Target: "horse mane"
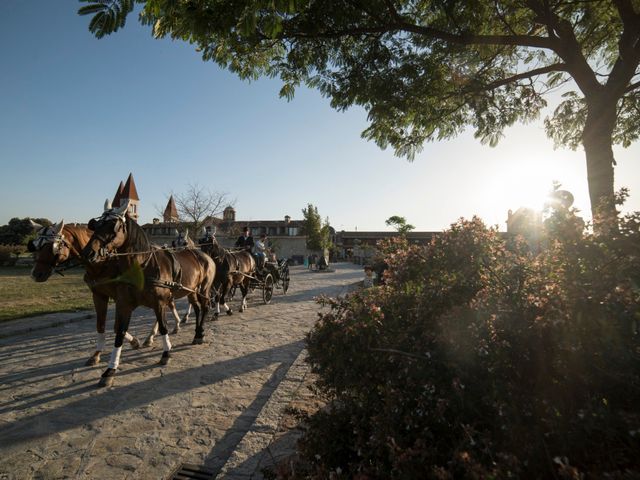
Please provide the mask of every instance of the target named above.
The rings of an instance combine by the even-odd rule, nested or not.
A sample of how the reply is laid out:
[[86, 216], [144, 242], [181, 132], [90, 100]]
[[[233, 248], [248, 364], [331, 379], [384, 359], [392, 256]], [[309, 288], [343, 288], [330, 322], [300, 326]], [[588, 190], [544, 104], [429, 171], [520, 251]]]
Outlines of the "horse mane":
[[150, 251], [152, 248], [151, 243], [143, 229], [132, 219], [128, 216], [126, 216], [127, 240], [127, 246], [125, 251], [128, 253], [137, 253]]
[[76, 250], [78, 252], [73, 255], [79, 255], [82, 250], [88, 243], [92, 233], [86, 226], [75, 224], [70, 225], [64, 225], [62, 233], [65, 233], [65, 238]]

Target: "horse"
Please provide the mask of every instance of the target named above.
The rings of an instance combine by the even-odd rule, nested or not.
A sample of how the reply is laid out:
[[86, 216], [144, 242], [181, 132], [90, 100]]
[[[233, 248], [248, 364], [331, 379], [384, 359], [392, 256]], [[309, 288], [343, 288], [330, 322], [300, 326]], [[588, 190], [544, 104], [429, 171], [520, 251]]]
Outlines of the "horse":
[[[189, 237], [189, 233], [187, 228], [185, 236], [176, 230], [177, 237], [172, 242], [172, 247], [175, 251], [176, 249], [195, 248], [195, 244]], [[173, 307], [173, 312], [176, 319], [176, 322], [174, 330], [172, 334], [178, 333], [180, 329], [180, 324], [186, 324], [191, 313], [192, 306], [189, 302], [187, 309], [187, 311], [184, 315], [181, 320], [177, 314], [175, 307]], [[150, 346], [153, 344], [154, 338], [159, 333], [159, 323], [156, 321], [150, 333], [143, 344], [143, 346]]]
[[234, 285], [239, 286], [242, 294], [242, 298], [240, 312], [243, 312], [247, 307], [246, 299], [249, 289], [250, 277], [255, 275], [256, 267], [256, 263], [254, 258], [249, 251], [230, 252], [220, 246], [217, 241], [214, 234], [209, 234], [200, 240], [200, 244], [201, 250], [210, 256], [216, 264], [216, 276], [213, 287], [217, 294], [216, 303], [216, 310], [213, 314], [217, 317], [220, 312], [220, 305], [221, 303], [224, 307], [228, 316], [234, 314], [226, 302], [226, 295]]
[[193, 307], [196, 315], [196, 324], [193, 344], [202, 344], [204, 340], [204, 320], [208, 312], [209, 294], [215, 277], [216, 265], [210, 257], [198, 250], [186, 250], [174, 253], [168, 250], [152, 248], [147, 236], [140, 226], [127, 215], [129, 203], [117, 208], [113, 208], [104, 212], [100, 218], [90, 220], [88, 227], [94, 232], [82, 253], [83, 258], [91, 264], [99, 264], [111, 257], [115, 257], [118, 267], [119, 275], [116, 279], [126, 276], [137, 277], [139, 272], [140, 283], [120, 281], [116, 283], [116, 311], [118, 328], [110, 361], [108, 367], [102, 375], [99, 386], [112, 386], [120, 361], [121, 351], [124, 335], [127, 330], [132, 312], [137, 306], [142, 305], [152, 308], [155, 313], [163, 343], [163, 352], [159, 364], [164, 365], [169, 364], [171, 347], [164, 313], [167, 305], [175, 298], [186, 296]]
[[[47, 227], [43, 227], [37, 224], [32, 224], [38, 230], [35, 238], [28, 243], [28, 250], [33, 253], [35, 261], [31, 273], [31, 277], [34, 281], [39, 283], [47, 281], [54, 272], [60, 272], [66, 269], [79, 265], [81, 261], [80, 253], [93, 233], [88, 228], [78, 225], [65, 225], [63, 220], [57, 224]], [[117, 274], [117, 264], [111, 261], [100, 264], [84, 265], [85, 269], [84, 281], [92, 292], [92, 297], [96, 314], [96, 327], [97, 335], [95, 351], [86, 362], [86, 366], [96, 366], [100, 361], [100, 356], [104, 347], [107, 310], [109, 299], [114, 299], [116, 289], [114, 283], [104, 283]], [[180, 318], [173, 302], [169, 305], [176, 321], [173, 333], [177, 333], [179, 329]], [[134, 349], [140, 348], [140, 343], [137, 338], [126, 332], [125, 337]], [[154, 332], [157, 332], [157, 321], [143, 345], [148, 346], [152, 345]], [[118, 329], [114, 324], [114, 330]]]

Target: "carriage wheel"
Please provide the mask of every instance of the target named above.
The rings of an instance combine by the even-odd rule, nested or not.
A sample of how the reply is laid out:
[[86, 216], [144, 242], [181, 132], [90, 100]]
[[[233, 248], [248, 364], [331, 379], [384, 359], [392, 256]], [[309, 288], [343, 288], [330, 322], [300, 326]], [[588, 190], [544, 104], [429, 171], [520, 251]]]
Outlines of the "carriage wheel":
[[288, 266], [285, 266], [284, 270], [283, 268], [282, 277], [281, 275], [283, 293], [286, 294], [288, 290], [290, 281], [290, 277], [289, 270]]
[[265, 304], [269, 304], [271, 300], [273, 293], [274, 287], [274, 283], [273, 278], [271, 274], [267, 274], [264, 279], [263, 286], [263, 300]]

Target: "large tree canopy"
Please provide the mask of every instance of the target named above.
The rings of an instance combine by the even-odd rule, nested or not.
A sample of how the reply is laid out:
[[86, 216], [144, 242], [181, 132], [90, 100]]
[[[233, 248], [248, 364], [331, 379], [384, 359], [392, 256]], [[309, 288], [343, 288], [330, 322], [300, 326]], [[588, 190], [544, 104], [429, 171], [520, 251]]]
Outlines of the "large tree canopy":
[[[320, 90], [337, 110], [360, 104], [367, 110], [370, 124], [362, 136], [411, 159], [425, 142], [452, 137], [469, 124], [481, 140], [495, 146], [505, 127], [537, 118], [551, 90], [563, 87], [563, 98], [545, 124], [548, 135], [559, 145], [585, 148], [591, 204], [594, 218], [614, 219], [613, 143], [627, 146], [638, 137], [640, 118], [640, 0], [316, 0], [135, 0], [144, 5], [139, 20], [151, 26], [154, 35], [193, 42], [206, 60], [211, 60], [247, 79], [275, 75], [285, 82], [280, 95], [291, 99], [297, 86], [304, 84]], [[80, 0], [90, 4], [79, 9], [81, 14], [93, 14], [89, 29], [99, 38], [120, 28], [133, 8], [134, 0]]]

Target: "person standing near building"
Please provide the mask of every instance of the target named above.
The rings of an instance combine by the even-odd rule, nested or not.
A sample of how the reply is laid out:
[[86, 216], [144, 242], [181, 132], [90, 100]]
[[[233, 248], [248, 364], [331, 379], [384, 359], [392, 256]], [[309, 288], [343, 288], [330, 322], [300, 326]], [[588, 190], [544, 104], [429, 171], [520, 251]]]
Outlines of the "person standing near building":
[[244, 227], [243, 234], [238, 238], [235, 244], [235, 247], [241, 248], [249, 252], [251, 252], [254, 246], [254, 241], [252, 236], [248, 227]]

